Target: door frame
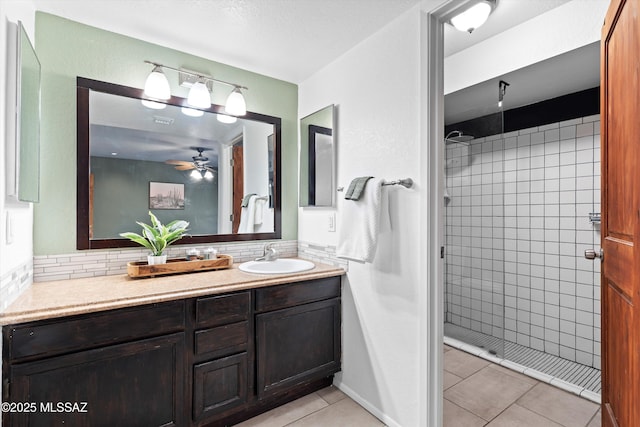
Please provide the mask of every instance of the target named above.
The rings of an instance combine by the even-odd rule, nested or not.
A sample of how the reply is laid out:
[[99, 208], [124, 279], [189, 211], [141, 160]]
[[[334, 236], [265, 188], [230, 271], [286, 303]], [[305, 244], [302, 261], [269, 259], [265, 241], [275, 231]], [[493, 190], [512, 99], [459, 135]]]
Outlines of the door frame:
[[420, 276], [428, 280], [421, 289], [421, 299], [426, 310], [420, 313], [420, 358], [422, 368], [419, 395], [426, 397], [426, 408], [420, 411], [420, 425], [429, 426], [441, 426], [443, 421], [443, 360], [444, 286], [444, 261], [441, 257], [440, 250], [444, 243], [444, 145], [440, 142], [444, 140], [444, 24], [458, 10], [477, 0], [450, 0], [445, 3], [421, 15], [421, 28], [425, 42], [421, 44], [421, 89], [421, 109], [427, 116], [420, 122], [420, 133], [423, 147], [420, 151], [420, 164], [429, 166], [421, 168], [420, 182], [429, 183], [421, 198], [421, 212], [426, 213], [427, 221], [421, 225], [420, 235], [427, 236], [421, 242], [420, 253], [426, 255], [427, 263], [420, 266]]

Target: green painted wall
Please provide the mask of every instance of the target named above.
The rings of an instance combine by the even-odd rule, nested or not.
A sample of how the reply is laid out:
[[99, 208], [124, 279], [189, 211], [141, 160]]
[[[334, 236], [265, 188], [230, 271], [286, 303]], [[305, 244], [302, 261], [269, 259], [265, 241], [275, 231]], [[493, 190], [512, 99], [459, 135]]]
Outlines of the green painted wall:
[[[34, 206], [34, 255], [62, 254], [76, 251], [76, 76], [141, 88], [151, 68], [144, 60], [155, 61], [172, 67], [197, 70], [223, 80], [247, 86], [246, 98], [248, 110], [282, 118], [282, 239], [297, 239], [297, 104], [298, 90], [296, 85], [139, 40], [102, 30], [42, 12], [36, 12], [36, 50], [42, 66], [41, 173], [40, 203]], [[186, 97], [187, 91], [177, 85], [177, 73], [167, 71], [173, 95]], [[223, 105], [228, 94], [226, 90], [217, 90], [215, 85], [212, 102]]]
[[100, 157], [91, 157], [91, 171], [94, 177], [94, 222], [93, 237], [98, 238], [118, 238], [120, 233], [127, 231], [140, 233], [140, 227], [136, 224], [136, 220], [149, 224], [149, 182], [163, 182], [184, 184], [185, 209], [152, 209], [153, 213], [162, 223], [166, 224], [177, 219], [190, 222], [189, 235], [216, 234], [218, 227], [218, 189], [217, 180], [213, 182], [205, 180], [193, 181], [188, 174], [169, 167], [165, 163]]

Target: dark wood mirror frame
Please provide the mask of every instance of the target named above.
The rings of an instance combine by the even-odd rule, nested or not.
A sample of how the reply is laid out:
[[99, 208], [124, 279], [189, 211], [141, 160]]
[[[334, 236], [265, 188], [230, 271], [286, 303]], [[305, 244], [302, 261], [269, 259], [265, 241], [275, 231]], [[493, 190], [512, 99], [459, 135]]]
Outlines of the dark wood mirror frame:
[[[77, 77], [77, 194], [76, 245], [77, 249], [98, 249], [128, 247], [141, 247], [128, 239], [90, 239], [89, 221], [90, 217], [89, 183], [90, 151], [89, 94], [91, 90], [126, 97], [140, 99], [144, 99], [143, 90], [115, 84]], [[274, 232], [264, 233], [215, 234], [185, 237], [174, 244], [182, 245], [238, 241], [281, 239], [281, 231], [281, 122], [280, 118], [252, 112], [248, 112], [242, 118], [270, 124], [274, 126], [274, 192], [273, 197], [274, 219]], [[186, 99], [172, 96], [165, 104], [177, 106], [186, 106]], [[225, 107], [213, 104], [207, 111], [214, 113], [222, 113]]]

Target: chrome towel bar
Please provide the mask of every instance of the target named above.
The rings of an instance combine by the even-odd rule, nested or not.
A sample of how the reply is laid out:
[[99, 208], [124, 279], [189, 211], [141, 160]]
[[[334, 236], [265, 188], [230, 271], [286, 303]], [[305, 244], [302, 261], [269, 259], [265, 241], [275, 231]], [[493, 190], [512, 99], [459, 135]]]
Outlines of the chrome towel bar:
[[[388, 182], [385, 182], [381, 185], [385, 186], [394, 185], [401, 185], [405, 187], [406, 188], [410, 188], [412, 187], [414, 183], [412, 179], [410, 178], [406, 178], [404, 179], [400, 179]], [[336, 191], [340, 192], [344, 191], [344, 187], [338, 187]]]

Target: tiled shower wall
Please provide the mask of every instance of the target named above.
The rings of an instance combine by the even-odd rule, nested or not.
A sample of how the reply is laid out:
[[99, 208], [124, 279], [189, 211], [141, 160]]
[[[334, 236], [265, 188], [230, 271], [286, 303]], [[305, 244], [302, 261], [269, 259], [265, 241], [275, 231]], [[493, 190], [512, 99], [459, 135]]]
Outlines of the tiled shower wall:
[[446, 222], [446, 320], [451, 323], [491, 335], [590, 366], [600, 368], [600, 262], [585, 260], [584, 249], [599, 249], [600, 226], [589, 221], [589, 212], [600, 212], [600, 130], [599, 115], [595, 115], [491, 137], [472, 140], [469, 145], [451, 144], [446, 145], [446, 183], [449, 199], [445, 200]]

